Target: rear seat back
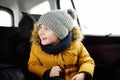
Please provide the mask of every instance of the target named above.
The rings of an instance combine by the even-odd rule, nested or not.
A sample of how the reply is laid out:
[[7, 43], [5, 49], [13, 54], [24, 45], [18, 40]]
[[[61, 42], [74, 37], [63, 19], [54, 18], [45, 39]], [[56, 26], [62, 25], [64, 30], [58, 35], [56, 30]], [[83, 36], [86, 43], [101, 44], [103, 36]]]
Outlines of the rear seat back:
[[28, 80], [41, 80], [38, 77], [31, 73], [27, 70], [27, 63], [29, 58], [31, 45], [30, 41], [31, 33], [32, 30], [34, 25], [35, 21], [33, 17], [26, 13], [23, 13], [23, 16], [19, 23], [19, 26], [17, 27], [2, 27], [1, 25], [0, 30], [0, 35], [1, 33], [0, 40], [0, 64], [4, 63], [5, 64], [9, 64], [14, 65], [20, 67], [21, 67], [22, 71], [25, 75], [25, 78]]
[[31, 45], [30, 41], [31, 33], [33, 29], [34, 23], [37, 21], [32, 16], [26, 13], [22, 13], [23, 15], [23, 16], [19, 23], [18, 30], [18, 40], [19, 38], [16, 48], [16, 52], [18, 55], [18, 60], [20, 64], [18, 65], [22, 66], [22, 70], [25, 75], [25, 78], [28, 80], [40, 80], [37, 76], [29, 72], [27, 68], [27, 64], [29, 57], [30, 53]]
[[0, 39], [0, 64], [5, 63], [15, 65], [17, 64], [17, 60], [16, 57], [17, 59], [15, 51], [17, 39], [16, 40], [17, 33], [16, 35], [17, 31], [17, 28], [13, 27], [8, 27], [0, 26], [0, 36], [1, 34]]
[[120, 80], [120, 37], [116, 36], [109, 36], [111, 37], [107, 36], [85, 36], [85, 38], [84, 42], [83, 42], [90, 54], [95, 61], [96, 67], [95, 66], [94, 80]]

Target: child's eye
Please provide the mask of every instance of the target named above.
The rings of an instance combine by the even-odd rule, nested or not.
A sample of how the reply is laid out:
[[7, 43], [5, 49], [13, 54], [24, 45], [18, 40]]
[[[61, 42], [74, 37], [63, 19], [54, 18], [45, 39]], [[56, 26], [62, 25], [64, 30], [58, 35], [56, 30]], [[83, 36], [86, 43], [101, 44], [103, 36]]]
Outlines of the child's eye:
[[45, 29], [46, 31], [50, 29], [46, 27]]
[[42, 28], [40, 24], [38, 27], [40, 30]]
[[43, 25], [39, 25], [39, 30], [46, 31], [50, 30], [49, 29], [49, 28]]

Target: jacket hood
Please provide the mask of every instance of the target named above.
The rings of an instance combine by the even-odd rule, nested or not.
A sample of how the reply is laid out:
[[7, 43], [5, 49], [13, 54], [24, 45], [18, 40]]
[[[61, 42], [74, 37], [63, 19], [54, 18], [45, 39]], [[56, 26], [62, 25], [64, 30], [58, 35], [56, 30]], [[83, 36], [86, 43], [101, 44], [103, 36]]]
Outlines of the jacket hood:
[[[40, 39], [38, 35], [39, 27], [37, 26], [39, 26], [36, 22], [34, 25], [34, 28], [32, 32], [32, 36], [31, 36], [30, 40], [32, 43], [33, 44], [39, 44], [40, 43]], [[81, 32], [79, 27], [75, 26], [74, 26], [71, 32], [72, 32], [72, 39], [73, 41], [77, 40], [82, 41], [84, 37], [83, 36], [82, 32]]]

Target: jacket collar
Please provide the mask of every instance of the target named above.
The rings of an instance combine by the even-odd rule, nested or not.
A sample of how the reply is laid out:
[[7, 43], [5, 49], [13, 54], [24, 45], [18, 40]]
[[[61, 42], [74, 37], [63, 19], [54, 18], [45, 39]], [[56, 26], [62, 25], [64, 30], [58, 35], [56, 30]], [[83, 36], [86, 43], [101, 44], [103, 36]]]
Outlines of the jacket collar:
[[67, 49], [70, 45], [72, 38], [72, 32], [70, 32], [67, 37], [62, 40], [61, 41], [58, 45], [54, 46], [46, 45], [42, 45], [40, 42], [40, 45], [43, 51], [44, 51], [49, 54], [57, 54]]

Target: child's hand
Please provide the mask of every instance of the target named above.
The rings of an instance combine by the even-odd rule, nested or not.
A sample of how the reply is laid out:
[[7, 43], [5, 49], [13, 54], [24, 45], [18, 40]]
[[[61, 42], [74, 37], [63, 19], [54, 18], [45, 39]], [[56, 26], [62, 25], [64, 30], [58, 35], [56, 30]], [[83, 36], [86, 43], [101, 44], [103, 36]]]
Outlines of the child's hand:
[[85, 78], [85, 73], [78, 73], [80, 74], [75, 74], [77, 75], [73, 76], [71, 80], [84, 80]]
[[53, 66], [50, 72], [50, 77], [55, 77], [60, 76], [60, 72], [62, 71], [60, 67], [58, 66]]

